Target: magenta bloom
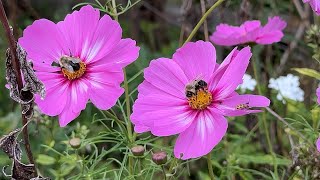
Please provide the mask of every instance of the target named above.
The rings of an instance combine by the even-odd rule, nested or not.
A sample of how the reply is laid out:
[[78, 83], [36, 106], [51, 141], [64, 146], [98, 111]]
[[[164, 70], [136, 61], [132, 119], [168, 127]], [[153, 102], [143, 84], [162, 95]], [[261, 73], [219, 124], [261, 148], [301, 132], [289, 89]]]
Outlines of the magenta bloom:
[[117, 100], [124, 92], [120, 85], [124, 78], [122, 70], [125, 66], [137, 59], [139, 52], [139, 48], [134, 40], [130, 39], [121, 39], [122, 34], [122, 30], [118, 22], [114, 21], [108, 15], [104, 15], [100, 20], [100, 12], [91, 6], [86, 6], [66, 16], [64, 20], [56, 24], [46, 19], [41, 19], [36, 21], [24, 30], [23, 36], [18, 40], [22, 47], [27, 51], [29, 59], [33, 62], [34, 68], [39, 79], [42, 80], [46, 87], [46, 97], [42, 100], [37, 96], [35, 102], [43, 113], [52, 116], [59, 116], [59, 120], [60, 126], [65, 126], [79, 115], [81, 111], [85, 108], [89, 98], [93, 104], [100, 109], [109, 109], [115, 104]]
[[316, 91], [317, 99], [318, 104], [320, 105], [320, 87], [318, 87]]
[[216, 31], [210, 36], [210, 40], [214, 43], [218, 45], [226, 46], [230, 46], [249, 43], [266, 44], [271, 44], [277, 42], [279, 42], [284, 35], [282, 31], [286, 26], [286, 22], [282, 20], [278, 16], [268, 19], [268, 23], [262, 28], [260, 21], [256, 20], [252, 21], [247, 21], [239, 27], [227, 25], [228, 24], [221, 24], [216, 27]]
[[313, 11], [319, 16], [320, 16], [320, 1], [318, 0], [303, 0], [304, 3], [309, 3]]
[[242, 83], [242, 78], [247, 68], [251, 54], [249, 46], [239, 51], [235, 48], [226, 58], [221, 65], [216, 63], [216, 52], [214, 46], [209, 42], [198, 41], [194, 43], [188, 43], [176, 51], [172, 59], [160, 58], [152, 61], [149, 67], [145, 69], [144, 74], [145, 81], [138, 88], [139, 93], [138, 98], [133, 106], [133, 112], [131, 119], [135, 126], [135, 131], [139, 133], [148, 131], [157, 136], [167, 136], [179, 134], [174, 149], [174, 153], [177, 158], [187, 159], [200, 157], [210, 152], [221, 140], [225, 134], [228, 126], [228, 122], [224, 116], [238, 116], [261, 111], [252, 107], [265, 107], [269, 105], [270, 101], [266, 98], [262, 96], [252, 95], [239, 95], [235, 91], [238, 85]]
[[320, 152], [320, 137], [319, 137], [316, 142], [316, 146], [318, 151]]

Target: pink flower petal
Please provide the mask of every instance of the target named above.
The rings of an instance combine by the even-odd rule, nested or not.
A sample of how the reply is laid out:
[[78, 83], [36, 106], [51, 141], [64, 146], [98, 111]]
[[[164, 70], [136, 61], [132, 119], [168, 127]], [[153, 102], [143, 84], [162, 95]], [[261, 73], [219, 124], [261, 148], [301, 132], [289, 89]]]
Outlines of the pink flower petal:
[[65, 40], [60, 31], [54, 23], [48, 20], [44, 19], [39, 19], [41, 20], [36, 20], [33, 24], [29, 26], [24, 30], [23, 35], [19, 40], [19, 44], [26, 50], [28, 54], [27, 58], [32, 60], [34, 63], [35, 69], [37, 69], [38, 65], [42, 63], [46, 64], [48, 69], [52, 68], [51, 65], [52, 62], [59, 59], [61, 55], [66, 53], [68, 49], [64, 45]]
[[101, 109], [105, 110], [110, 108], [115, 105], [119, 97], [123, 94], [124, 90], [124, 89], [120, 87], [120, 84], [123, 80], [124, 79], [122, 70], [120, 70], [112, 72], [108, 72], [107, 70], [104, 72], [94, 72], [94, 69], [89, 71], [88, 72], [86, 76], [87, 81], [91, 83], [91, 86], [90, 93], [89, 97], [93, 104], [100, 109]]
[[[263, 96], [257, 95], [234, 95], [221, 101], [221, 103], [217, 104], [217, 107], [222, 113], [223, 111], [223, 115], [228, 116], [241, 116], [247, 114], [259, 112], [262, 112], [259, 110], [253, 110], [250, 108], [261, 107], [266, 107], [270, 105], [270, 100], [267, 98]], [[249, 109], [237, 110], [236, 107], [241, 104], [244, 104], [249, 106]]]
[[[108, 54], [113, 50], [118, 50], [113, 48], [117, 48], [116, 45], [120, 42], [122, 34], [122, 30], [118, 22], [114, 20], [113, 21], [109, 15], [104, 15], [99, 21], [99, 23], [92, 39], [90, 45], [88, 43], [88, 47], [84, 47], [84, 49], [88, 49], [88, 52], [82, 52], [80, 57], [86, 60], [86, 63], [91, 63], [95, 61], [99, 60], [104, 57]], [[120, 43], [120, 48], [124, 44]], [[127, 53], [122, 51], [123, 55]], [[136, 59], [130, 59], [132, 61]]]
[[209, 153], [222, 139], [226, 132], [228, 125], [227, 121], [222, 115], [218, 115], [214, 112], [206, 111], [199, 111], [199, 113], [196, 120], [194, 120], [190, 127], [180, 134], [176, 142], [174, 149], [174, 154], [176, 158], [180, 158], [182, 154], [182, 159], [185, 160], [187, 159], [200, 157], [205, 155]]
[[320, 105], [320, 87], [318, 87], [316, 91], [317, 99], [318, 104]]
[[241, 31], [242, 31], [240, 27], [231, 26], [226, 24], [221, 24], [216, 27], [216, 31], [210, 36], [210, 40], [215, 44], [227, 46], [231, 46], [236, 44], [240, 44], [240, 40], [238, 37]]
[[282, 30], [286, 27], [286, 22], [282, 20], [278, 16], [270, 18], [267, 24], [263, 27], [261, 27], [261, 22], [256, 20], [252, 21], [247, 21], [239, 27], [231, 26], [225, 24], [221, 24], [217, 26], [216, 30], [209, 39], [216, 44], [225, 46], [229, 46], [249, 43], [268, 44], [272, 44], [272, 43], [280, 41], [283, 36]]
[[283, 31], [271, 31], [273, 32], [268, 32], [261, 35], [259, 37], [256, 41], [257, 43], [262, 44], [272, 44], [272, 43], [281, 41], [281, 40], [284, 35], [282, 32]]
[[159, 94], [144, 96], [140, 96], [136, 101], [133, 107], [133, 113], [131, 116], [131, 121], [135, 124], [150, 127], [151, 132], [155, 135], [160, 136], [166, 136], [176, 134], [181, 132], [185, 130], [191, 124], [193, 120], [195, 115], [193, 110], [191, 110], [186, 100], [182, 100], [168, 94], [163, 93]]
[[99, 22], [100, 14], [99, 10], [96, 10], [91, 6], [88, 5], [83, 7], [78, 11], [74, 11], [72, 14], [68, 14], [63, 21], [59, 22], [56, 27], [58, 27], [64, 36], [66, 40], [65, 40], [63, 45], [69, 48], [65, 53], [70, 56], [70, 52], [72, 56], [79, 57], [84, 53], [87, 55], [94, 45], [93, 38]]
[[80, 111], [78, 112], [74, 112], [69, 110], [69, 107], [72, 105], [70, 101], [70, 96], [67, 96], [66, 103], [66, 105], [63, 110], [59, 115], [59, 123], [60, 127], [64, 127], [77, 117], [80, 115]]
[[304, 3], [309, 3], [313, 11], [319, 16], [320, 14], [320, 1], [318, 0], [303, 0]]
[[138, 58], [139, 54], [139, 50], [140, 48], [136, 46], [136, 42], [134, 40], [128, 39], [122, 39], [112, 50], [112, 51], [105, 56], [100, 60], [93, 63], [92, 66], [94, 66], [94, 70], [97, 71], [103, 71], [107, 68], [118, 66], [120, 68], [122, 68], [126, 66]]
[[262, 44], [271, 44], [275, 42], [279, 42], [282, 38], [284, 35], [282, 31], [286, 27], [287, 23], [277, 16], [273, 17], [268, 19], [268, 23], [262, 28], [261, 29], [260, 34], [256, 41], [257, 43]]
[[227, 97], [232, 93], [234, 92], [238, 85], [242, 83], [242, 78], [246, 70], [249, 63], [250, 58], [252, 54], [250, 48], [251, 47], [246, 47], [237, 53], [236, 57], [231, 61], [220, 80], [219, 81], [213, 92], [213, 96], [215, 100], [220, 100]]
[[144, 76], [147, 81], [157, 88], [166, 92], [181, 99], [185, 99], [185, 87], [188, 82], [187, 78], [182, 70], [178, 64], [174, 61], [170, 59], [163, 58], [159, 58], [159, 59], [151, 61], [150, 66], [144, 70]]
[[234, 59], [237, 55], [239, 51], [238, 52], [237, 47], [235, 47], [223, 61], [220, 65], [218, 64], [217, 63], [216, 68], [210, 80], [209, 81], [209, 90], [212, 91], [214, 90], [217, 84], [225, 72], [229, 65], [231, 61], [235, 60]]
[[319, 137], [316, 142], [316, 146], [318, 151], [320, 152], [320, 137]]
[[200, 78], [204, 80], [208, 81], [215, 68], [216, 60], [216, 52], [214, 47], [210, 42], [198, 41], [194, 43], [188, 43], [182, 47], [177, 50], [173, 56], [173, 60], [183, 69], [189, 81], [195, 80], [196, 78]]
[[42, 100], [37, 94], [35, 101], [39, 108], [41, 112], [50, 116], [55, 116], [61, 113], [64, 108], [65, 108], [66, 104], [66, 100], [68, 96], [68, 90], [69, 84], [62, 75], [51, 73], [53, 74], [47, 73], [45, 75], [45, 73], [38, 75], [40, 73], [37, 73], [37, 74], [43, 82], [45, 84], [46, 92], [46, 97]]

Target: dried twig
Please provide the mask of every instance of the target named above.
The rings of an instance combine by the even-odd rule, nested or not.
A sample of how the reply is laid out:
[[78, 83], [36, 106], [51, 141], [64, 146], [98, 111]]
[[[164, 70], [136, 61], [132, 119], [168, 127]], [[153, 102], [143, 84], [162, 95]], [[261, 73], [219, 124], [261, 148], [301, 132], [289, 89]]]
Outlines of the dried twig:
[[280, 60], [280, 64], [276, 70], [277, 74], [280, 74], [284, 68], [287, 61], [291, 52], [296, 48], [297, 44], [297, 43], [302, 37], [304, 33], [305, 29], [305, 28], [309, 26], [309, 22], [307, 18], [309, 14], [309, 6], [305, 6], [304, 11], [303, 9], [300, 2], [297, 0], [293, 0], [295, 6], [300, 16], [302, 22], [300, 24], [295, 34], [295, 39], [292, 41], [291, 42], [289, 46], [286, 50], [282, 56]]
[[[20, 64], [19, 60], [17, 56], [17, 45], [12, 33], [12, 31], [9, 25], [7, 17], [3, 6], [2, 1], [0, 1], [0, 20], [5, 30], [5, 33], [9, 43], [12, 62], [12, 64], [16, 78], [18, 89], [20, 91], [22, 90], [23, 86], [22, 78], [20, 70]], [[23, 138], [25, 145], [26, 152], [29, 160], [30, 164], [34, 164], [34, 161], [31, 149], [30, 147], [28, 130], [27, 125], [23, 130]], [[23, 125], [27, 124], [28, 120], [24, 114], [22, 114], [22, 123]], [[33, 167], [34, 169], [35, 171], [35, 167]]]
[[[266, 107], [266, 110], [279, 120], [288, 127], [293, 130], [294, 130], [296, 129], [292, 127], [291, 124], [290, 124], [283, 118], [274, 111], [268, 107]], [[300, 132], [296, 130], [296, 133], [303, 139], [307, 141], [309, 140], [302, 134]]]

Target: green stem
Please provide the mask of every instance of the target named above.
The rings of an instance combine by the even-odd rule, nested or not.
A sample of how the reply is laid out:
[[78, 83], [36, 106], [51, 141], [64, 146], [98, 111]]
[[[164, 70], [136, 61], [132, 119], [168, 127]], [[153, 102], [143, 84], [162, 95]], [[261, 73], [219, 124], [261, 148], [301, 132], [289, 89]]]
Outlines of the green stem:
[[192, 31], [190, 35], [188, 37], [184, 44], [185, 44], [191, 40], [201, 26], [204, 22], [210, 13], [224, 1], [225, 0], [218, 0], [211, 8], [206, 11], [206, 12], [202, 17], [198, 23]]
[[[273, 149], [269, 132], [268, 124], [266, 119], [266, 115], [265, 111], [263, 111], [261, 116], [260, 117], [262, 116], [263, 129], [264, 129], [265, 134], [268, 146], [269, 151], [271, 154], [273, 159], [274, 167], [274, 172], [276, 176], [277, 177], [278, 177], [277, 168], [276, 158]], [[259, 64], [257, 60], [258, 59], [253, 59], [252, 67], [254, 72], [254, 76], [256, 80], [257, 84], [257, 87], [259, 95], [263, 95], [263, 93], [261, 87], [260, 80], [260, 76], [258, 75], [258, 71], [257, 69]]]
[[[127, 132], [129, 144], [129, 147], [132, 143], [133, 145], [132, 130], [132, 126], [130, 120], [130, 113], [131, 115], [130, 106], [130, 100], [129, 91], [128, 82], [126, 74], [126, 72], [125, 68], [123, 68], [124, 78], [125, 97], [126, 104], [127, 122]], [[112, 0], [112, 4], [114, 15], [115, 16], [113, 16], [116, 21], [118, 21], [117, 8], [115, 0]], [[132, 175], [133, 171], [133, 161], [132, 157], [129, 157], [128, 161], [129, 171], [129, 175]]]
[[208, 155], [207, 153], [207, 163], [209, 175], [211, 180], [214, 180], [215, 178], [213, 171], [211, 160], [211, 151]]
[[166, 173], [163, 165], [161, 165], [162, 170], [164, 178], [164, 180], [167, 180]]

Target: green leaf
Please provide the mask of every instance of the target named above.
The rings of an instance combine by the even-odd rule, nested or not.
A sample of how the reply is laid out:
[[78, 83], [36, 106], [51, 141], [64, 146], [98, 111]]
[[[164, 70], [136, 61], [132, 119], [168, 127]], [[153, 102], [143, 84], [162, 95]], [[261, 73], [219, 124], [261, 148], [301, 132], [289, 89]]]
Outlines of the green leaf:
[[47, 155], [41, 154], [39, 154], [37, 160], [36, 158], [36, 162], [42, 165], [51, 165], [55, 163], [56, 162], [55, 158], [51, 157]]
[[[268, 164], [272, 165], [274, 164], [274, 160], [272, 156], [270, 155], [239, 155], [237, 159], [238, 162], [241, 163], [246, 163], [263, 164]], [[291, 160], [284, 158], [277, 158], [279, 157], [275, 158], [275, 163], [278, 165], [287, 165], [287, 166], [291, 164], [292, 163]]]
[[312, 77], [317, 79], [320, 80], [320, 73], [315, 70], [307, 68], [294, 68], [292, 69], [298, 72], [298, 73]]

